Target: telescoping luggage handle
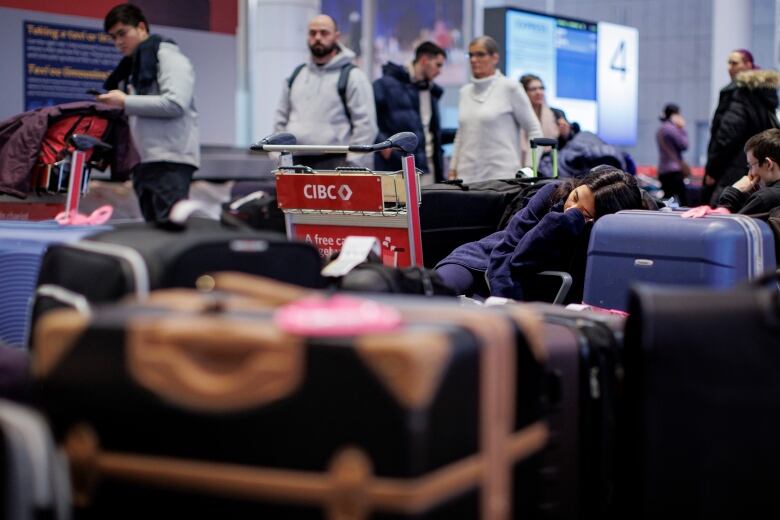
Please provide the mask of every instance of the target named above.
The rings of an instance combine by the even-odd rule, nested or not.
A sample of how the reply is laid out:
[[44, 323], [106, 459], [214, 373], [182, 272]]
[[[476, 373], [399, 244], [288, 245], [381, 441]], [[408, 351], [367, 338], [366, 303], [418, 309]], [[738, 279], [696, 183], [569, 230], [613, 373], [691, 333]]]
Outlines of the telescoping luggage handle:
[[[289, 133], [276, 133], [266, 137], [249, 147], [252, 151], [281, 152], [280, 166], [287, 167], [292, 167], [292, 152], [303, 152], [321, 154], [372, 153], [392, 148], [401, 150], [404, 154], [402, 161], [406, 200], [411, 201], [418, 200], [419, 187], [413, 151], [417, 148], [419, 138], [412, 132], [401, 132], [391, 136], [383, 142], [371, 144], [327, 145], [298, 145], [295, 136]], [[411, 264], [422, 268], [423, 264], [421, 232], [421, 224], [418, 205], [408, 202], [406, 206], [407, 211]]]
[[530, 145], [532, 157], [532, 164], [534, 173], [534, 177], [538, 177], [538, 166], [536, 154], [537, 154], [537, 147], [542, 146], [548, 146], [552, 148], [553, 173], [552, 174], [553, 178], [558, 178], [558, 160], [557, 151], [558, 143], [557, 139], [549, 138], [536, 138], [530, 140]]
[[71, 161], [65, 212], [67, 216], [78, 212], [78, 207], [82, 190], [88, 180], [85, 176], [86, 172], [86, 152], [91, 149], [99, 149], [100, 148], [110, 150], [112, 146], [92, 136], [84, 134], [75, 134], [71, 136], [70, 141], [74, 148]]

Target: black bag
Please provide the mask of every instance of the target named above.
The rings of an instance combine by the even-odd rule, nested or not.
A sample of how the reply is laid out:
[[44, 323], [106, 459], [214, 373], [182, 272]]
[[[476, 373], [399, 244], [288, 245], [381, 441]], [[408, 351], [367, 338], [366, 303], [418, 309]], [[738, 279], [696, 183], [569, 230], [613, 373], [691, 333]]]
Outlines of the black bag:
[[428, 296], [456, 296], [454, 291], [442, 282], [438, 274], [430, 269], [416, 267], [398, 268], [389, 267], [379, 263], [366, 262], [357, 266], [339, 280], [338, 287], [342, 290], [354, 292], [370, 292], [423, 295]]
[[533, 182], [528, 179], [505, 179], [484, 181], [466, 184], [459, 180], [425, 186], [422, 187], [422, 202], [420, 208], [420, 215], [425, 266], [433, 267], [457, 247], [466, 243], [479, 240], [497, 231], [507, 206]]
[[662, 518], [671, 511], [683, 518], [749, 518], [775, 514], [780, 508], [780, 494], [776, 493], [780, 462], [780, 347], [780, 295], [777, 273], [727, 291], [638, 285], [631, 293], [625, 343], [626, 426], [622, 499], [626, 508], [623, 518]]
[[273, 231], [281, 233], [286, 233], [285, 217], [277, 202], [275, 194], [264, 191], [257, 191], [223, 204], [220, 220], [224, 223], [235, 225], [247, 225], [253, 229]]
[[288, 241], [283, 235], [244, 228], [229, 228], [214, 220], [190, 219], [184, 228], [163, 228], [156, 224], [138, 223], [119, 225], [113, 230], [96, 234], [79, 242], [55, 245], [49, 248], [42, 259], [33, 311], [33, 323], [47, 310], [65, 305], [80, 308], [93, 303], [112, 302], [128, 294], [143, 298], [151, 289], [172, 287], [195, 287], [197, 280], [204, 274], [220, 271], [236, 271], [254, 274], [315, 289], [325, 285], [321, 275], [322, 261], [316, 249], [308, 243]]

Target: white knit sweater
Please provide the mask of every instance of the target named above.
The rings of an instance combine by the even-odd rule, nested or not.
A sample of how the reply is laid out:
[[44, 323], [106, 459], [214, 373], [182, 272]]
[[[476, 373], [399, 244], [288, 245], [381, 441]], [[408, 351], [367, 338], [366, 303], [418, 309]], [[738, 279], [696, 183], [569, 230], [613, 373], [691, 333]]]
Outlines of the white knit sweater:
[[480, 79], [472, 78], [470, 83], [461, 88], [459, 103], [459, 122], [450, 169], [457, 171], [457, 177], [467, 182], [491, 179], [512, 178], [521, 166], [520, 144], [520, 129], [524, 128], [529, 139], [542, 137], [542, 129], [529, 100], [521, 85], [505, 77], [498, 70], [493, 76]]

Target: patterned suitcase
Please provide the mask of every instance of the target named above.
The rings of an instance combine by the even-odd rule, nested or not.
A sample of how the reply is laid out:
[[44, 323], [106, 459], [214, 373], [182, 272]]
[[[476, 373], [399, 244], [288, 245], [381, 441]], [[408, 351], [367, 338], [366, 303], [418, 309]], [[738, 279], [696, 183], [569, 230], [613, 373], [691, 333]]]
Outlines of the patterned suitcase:
[[[38, 403], [47, 413], [71, 461], [75, 497], [83, 513], [112, 518], [138, 518], [154, 499], [156, 514], [182, 517], [287, 518], [366, 518], [525, 518], [535, 510], [533, 480], [536, 473], [534, 455], [546, 443], [547, 429], [539, 417], [542, 353], [535, 339], [535, 317], [519, 308], [511, 317], [446, 305], [446, 313], [428, 299], [395, 306], [384, 304], [383, 313], [399, 312], [403, 323], [391, 331], [333, 336], [293, 335], [275, 326], [271, 312], [258, 309], [258, 300], [202, 295], [195, 291], [176, 290], [154, 293], [146, 305], [117, 305], [96, 310], [90, 319], [70, 310], [46, 314], [36, 330], [34, 358]], [[288, 299], [270, 285], [270, 308]], [[310, 311], [307, 320], [316, 321], [323, 315]]]

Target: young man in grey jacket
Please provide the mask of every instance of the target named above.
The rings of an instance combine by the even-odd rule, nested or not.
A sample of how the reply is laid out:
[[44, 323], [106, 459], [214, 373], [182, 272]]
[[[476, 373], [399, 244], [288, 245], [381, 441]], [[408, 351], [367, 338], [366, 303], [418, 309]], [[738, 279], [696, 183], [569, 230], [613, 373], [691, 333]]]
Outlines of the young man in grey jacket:
[[[326, 15], [318, 15], [308, 25], [308, 45], [311, 55], [310, 60], [295, 70], [291, 76], [285, 80], [282, 95], [274, 117], [274, 132], [291, 132], [297, 139], [298, 144], [323, 145], [373, 144], [378, 131], [372, 86], [367, 77], [360, 69], [350, 66], [356, 54], [339, 43], [340, 34], [333, 19]], [[373, 157], [349, 154], [345, 157], [326, 156], [296, 157], [295, 162], [306, 164], [315, 168], [330, 168], [346, 161], [363, 166], [373, 165]], [[349, 68], [343, 99], [338, 87], [344, 66]]]
[[133, 171], [133, 184], [143, 216], [148, 221], [165, 221], [171, 208], [177, 201], [187, 198], [192, 175], [200, 163], [198, 117], [194, 101], [194, 70], [188, 58], [183, 55], [175, 43], [149, 32], [149, 25], [140, 9], [132, 4], [122, 4], [115, 7], [105, 16], [104, 27], [124, 57], [103, 85], [109, 91], [96, 99], [110, 105], [122, 107], [130, 119], [133, 139], [142, 161]]

